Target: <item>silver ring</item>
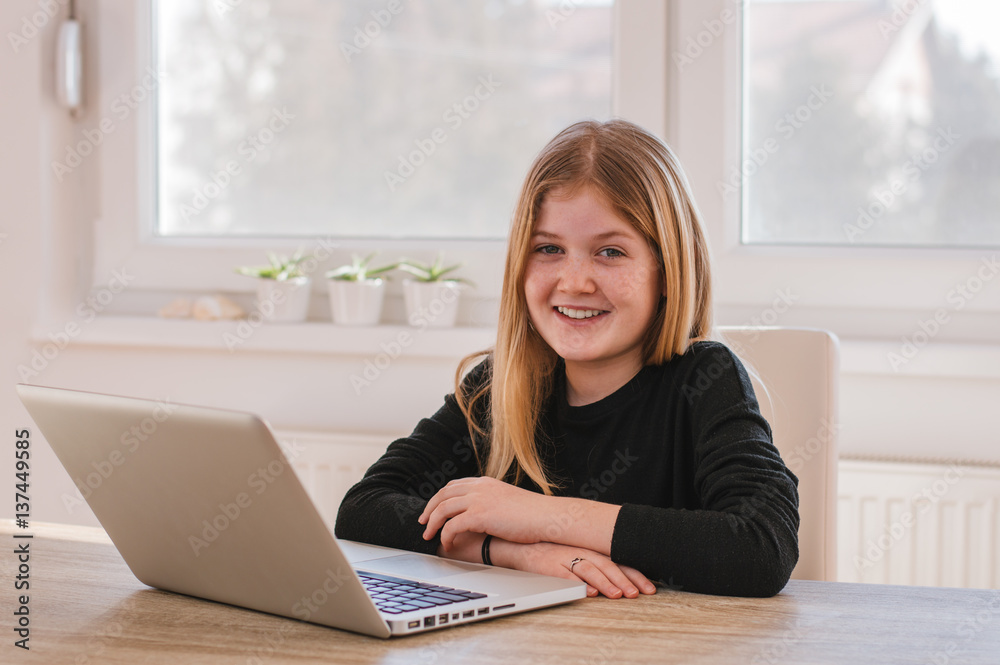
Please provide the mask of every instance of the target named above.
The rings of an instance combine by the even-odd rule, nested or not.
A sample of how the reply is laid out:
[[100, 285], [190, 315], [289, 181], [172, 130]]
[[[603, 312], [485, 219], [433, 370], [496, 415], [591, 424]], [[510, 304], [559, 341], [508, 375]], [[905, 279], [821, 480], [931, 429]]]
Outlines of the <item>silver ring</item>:
[[569, 568], [572, 573], [573, 571], [574, 566], [584, 560], [584, 559], [577, 557], [572, 560]]

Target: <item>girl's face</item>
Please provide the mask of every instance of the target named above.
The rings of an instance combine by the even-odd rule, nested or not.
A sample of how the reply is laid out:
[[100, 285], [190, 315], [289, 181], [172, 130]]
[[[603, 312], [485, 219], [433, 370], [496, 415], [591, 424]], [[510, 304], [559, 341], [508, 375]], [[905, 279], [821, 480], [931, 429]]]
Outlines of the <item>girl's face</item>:
[[664, 289], [656, 256], [640, 233], [617, 214], [597, 191], [587, 185], [568, 198], [561, 190], [552, 191], [544, 198], [530, 243], [525, 275], [525, 293], [531, 322], [540, 335], [566, 363], [567, 375], [582, 369], [609, 370], [615, 377], [625, 373], [628, 379], [643, 366], [642, 342], [653, 320]]

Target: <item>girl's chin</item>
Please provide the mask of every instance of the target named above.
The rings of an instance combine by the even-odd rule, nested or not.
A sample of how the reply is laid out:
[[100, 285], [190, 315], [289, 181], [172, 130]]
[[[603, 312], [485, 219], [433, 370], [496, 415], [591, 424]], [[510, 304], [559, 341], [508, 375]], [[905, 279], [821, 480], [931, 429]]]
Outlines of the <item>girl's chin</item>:
[[605, 358], [605, 354], [597, 350], [571, 349], [555, 347], [555, 351], [565, 362], [576, 363], [585, 363], [599, 361]]

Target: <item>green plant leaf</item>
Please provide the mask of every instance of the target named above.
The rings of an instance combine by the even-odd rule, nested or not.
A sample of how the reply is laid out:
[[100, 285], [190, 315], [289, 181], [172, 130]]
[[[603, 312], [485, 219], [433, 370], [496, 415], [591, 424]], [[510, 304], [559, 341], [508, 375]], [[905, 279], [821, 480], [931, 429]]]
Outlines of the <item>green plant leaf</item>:
[[326, 273], [326, 277], [330, 279], [346, 281], [361, 281], [375, 278], [383, 273], [390, 271], [396, 268], [398, 264], [394, 263], [376, 268], [368, 268], [368, 265], [377, 253], [372, 253], [363, 258], [357, 255], [352, 255], [352, 263], [348, 265], [343, 265]]
[[434, 281], [429, 268], [415, 261], [405, 259], [399, 262], [398, 268], [414, 276], [420, 281]]
[[307, 258], [300, 247], [291, 258], [280, 257], [271, 251], [267, 252], [268, 265], [262, 266], [245, 266], [236, 268], [236, 272], [248, 276], [279, 281], [285, 281], [305, 276], [305, 274], [301, 269], [300, 264]]

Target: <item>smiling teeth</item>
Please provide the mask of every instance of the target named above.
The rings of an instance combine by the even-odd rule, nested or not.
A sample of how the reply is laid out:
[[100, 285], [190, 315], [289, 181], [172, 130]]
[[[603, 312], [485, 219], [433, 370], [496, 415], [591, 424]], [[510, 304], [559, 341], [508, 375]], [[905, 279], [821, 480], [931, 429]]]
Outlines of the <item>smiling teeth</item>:
[[600, 310], [579, 310], [562, 307], [557, 307], [557, 310], [561, 313], [571, 318], [580, 319], [590, 318], [598, 315], [603, 312]]

